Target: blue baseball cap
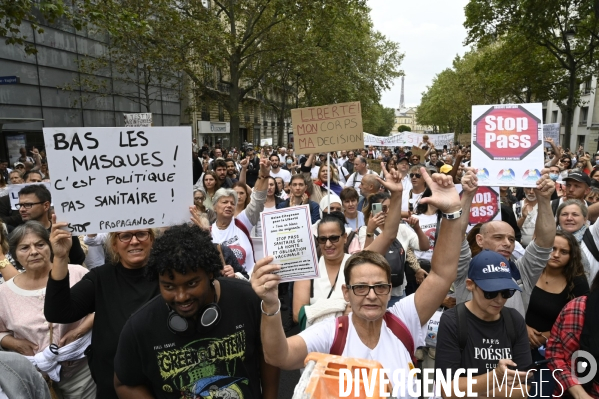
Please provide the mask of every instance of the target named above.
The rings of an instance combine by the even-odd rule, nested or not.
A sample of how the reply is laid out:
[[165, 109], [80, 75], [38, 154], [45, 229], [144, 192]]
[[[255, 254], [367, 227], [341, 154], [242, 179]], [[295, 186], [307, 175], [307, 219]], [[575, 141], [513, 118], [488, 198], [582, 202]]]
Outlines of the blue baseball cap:
[[488, 250], [483, 250], [471, 260], [468, 272], [468, 278], [474, 281], [476, 285], [480, 287], [483, 291], [491, 292], [500, 291], [508, 289], [522, 290], [513, 279], [510, 270], [509, 264], [505, 257], [496, 252]]

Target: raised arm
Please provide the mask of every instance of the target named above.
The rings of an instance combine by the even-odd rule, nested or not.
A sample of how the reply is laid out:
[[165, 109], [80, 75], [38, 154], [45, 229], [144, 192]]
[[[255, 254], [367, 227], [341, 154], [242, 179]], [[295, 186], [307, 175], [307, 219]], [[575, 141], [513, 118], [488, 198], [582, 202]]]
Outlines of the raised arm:
[[246, 184], [247, 167], [248, 167], [249, 160], [247, 157], [240, 162], [241, 168], [239, 175], [239, 182]]
[[537, 245], [542, 248], [552, 248], [553, 246], [556, 229], [555, 219], [551, 207], [551, 196], [555, 188], [555, 183], [548, 177], [549, 169], [543, 169], [541, 178], [536, 182], [537, 186], [534, 190], [538, 201], [538, 214], [536, 222], [534, 234], [535, 238], [534, 240]]
[[307, 346], [304, 340], [298, 335], [286, 338], [281, 319], [280, 304], [278, 297], [278, 288], [280, 277], [272, 272], [279, 270], [280, 266], [270, 264], [274, 257], [268, 256], [256, 262], [253, 270], [251, 282], [253, 289], [262, 300], [261, 337], [265, 360], [268, 364], [288, 370], [298, 369], [302, 367], [304, 360], [308, 354]]
[[[460, 254], [462, 237], [461, 230], [462, 223], [460, 219], [467, 218], [468, 214], [462, 214], [460, 218], [452, 219], [443, 218], [439, 227], [439, 232], [431, 262], [431, 271], [415, 294], [415, 305], [422, 325], [428, 322], [445, 298], [450, 286], [456, 278], [458, 261]], [[451, 177], [443, 174], [433, 174], [431, 178], [422, 167], [421, 173], [432, 192], [432, 197], [423, 198], [420, 202], [433, 205], [445, 214], [451, 214], [461, 210], [460, 199]]]

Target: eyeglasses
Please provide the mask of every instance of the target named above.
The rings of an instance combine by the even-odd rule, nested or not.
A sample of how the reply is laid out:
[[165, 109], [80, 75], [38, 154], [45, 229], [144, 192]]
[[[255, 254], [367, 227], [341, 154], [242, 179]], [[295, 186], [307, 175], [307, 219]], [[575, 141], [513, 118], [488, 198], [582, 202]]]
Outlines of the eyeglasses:
[[144, 241], [148, 239], [150, 235], [150, 233], [146, 231], [140, 231], [135, 233], [131, 233], [127, 232], [118, 234], [118, 238], [121, 242], [126, 243], [130, 242], [133, 238], [135, 236], [139, 242], [140, 242]]
[[323, 245], [326, 244], [327, 241], [330, 241], [332, 243], [337, 243], [339, 240], [341, 236], [339, 235], [334, 235], [330, 236], [321, 236], [317, 237], [317, 239], [318, 243]]
[[420, 178], [423, 176], [421, 174], [417, 173], [411, 173], [409, 174], [410, 178], [415, 178], [413, 177]]
[[392, 284], [378, 284], [374, 285], [358, 284], [355, 285], [347, 285], [348, 289], [351, 289], [355, 295], [360, 296], [367, 296], [372, 288], [376, 295], [385, 295], [389, 294]]
[[46, 201], [41, 201], [43, 202], [27, 203], [19, 203], [15, 204], [15, 208], [18, 210], [22, 208], [27, 209], [31, 209], [34, 205], [41, 204], [42, 204]]
[[491, 292], [485, 291], [481, 289], [484, 295], [485, 299], [489, 299], [488, 300], [496, 298], [499, 293], [505, 299], [511, 298], [515, 293], [517, 291], [514, 289], [508, 289], [500, 291], [493, 291]]

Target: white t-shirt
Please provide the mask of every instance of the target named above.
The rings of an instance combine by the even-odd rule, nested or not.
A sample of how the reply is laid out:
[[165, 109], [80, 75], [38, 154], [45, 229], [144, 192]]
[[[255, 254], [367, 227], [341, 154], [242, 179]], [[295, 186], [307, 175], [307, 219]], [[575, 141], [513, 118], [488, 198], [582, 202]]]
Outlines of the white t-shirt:
[[250, 276], [255, 263], [254, 256], [251, 244], [247, 235], [235, 225], [234, 219], [237, 219], [245, 225], [249, 233], [254, 226], [253, 226], [247, 217], [244, 209], [237, 217], [232, 219], [230, 224], [226, 229], [222, 230], [216, 226], [216, 222], [211, 225], [211, 232], [214, 244], [215, 243], [227, 245], [234, 253], [239, 263], [246, 271]]
[[[368, 348], [360, 339], [353, 325], [352, 318], [353, 313], [350, 312], [348, 334], [342, 356], [353, 358], [359, 358], [379, 361], [384, 368], [389, 370], [391, 383], [393, 383], [393, 374], [395, 370], [404, 369], [404, 379], [402, 383], [405, 388], [406, 396], [401, 396], [398, 390], [398, 398], [408, 398], [407, 394], [408, 372], [413, 366], [410, 355], [403, 344], [386, 325], [383, 319], [379, 341], [374, 349]], [[329, 353], [334, 340], [336, 323], [335, 317], [310, 326], [298, 334], [306, 343], [308, 352]], [[413, 338], [415, 347], [424, 346], [423, 338], [427, 325], [422, 326], [414, 302], [413, 294], [396, 303], [389, 311], [399, 318], [406, 326]], [[416, 385], [411, 389], [416, 390]]]
[[270, 176], [275, 177], [273, 178], [280, 177], [283, 179], [284, 183], [290, 183], [291, 177], [291, 173], [287, 170], [280, 168], [279, 172], [275, 173], [272, 169], [270, 172]]
[[437, 214], [429, 215], [422, 214], [412, 215], [420, 220], [420, 228], [425, 234], [428, 238], [430, 243], [430, 248], [426, 251], [415, 250], [414, 252], [416, 256], [419, 260], [422, 259], [428, 260], [430, 262], [432, 258], [432, 255], [435, 244], [435, 233], [437, 226]]

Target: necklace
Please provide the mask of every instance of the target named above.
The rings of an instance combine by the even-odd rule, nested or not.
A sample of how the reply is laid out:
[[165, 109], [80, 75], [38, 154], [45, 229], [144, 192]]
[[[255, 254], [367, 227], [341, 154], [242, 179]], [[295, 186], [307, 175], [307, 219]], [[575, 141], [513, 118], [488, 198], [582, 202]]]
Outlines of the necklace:
[[551, 282], [553, 282], [557, 280], [558, 278], [559, 280], [559, 276], [557, 277], [552, 278], [554, 279], [548, 280], [547, 278], [547, 274], [545, 273], [543, 273], [543, 277], [545, 281], [545, 285], [546, 283], [547, 285]]

